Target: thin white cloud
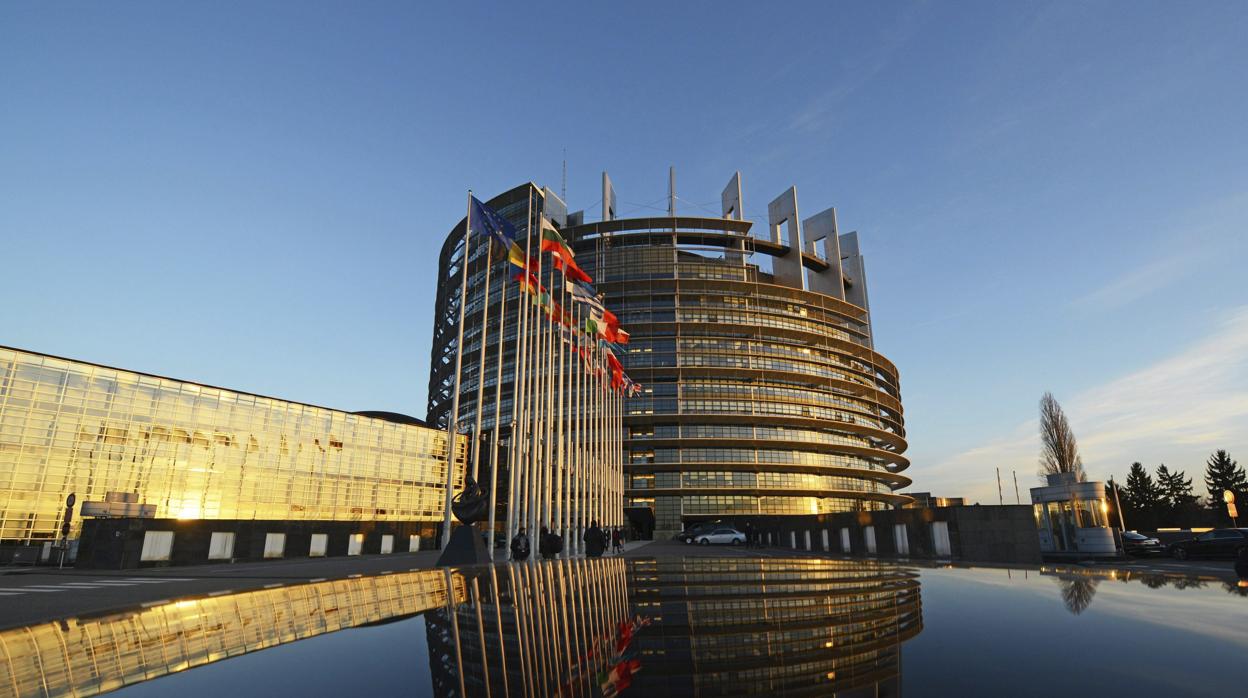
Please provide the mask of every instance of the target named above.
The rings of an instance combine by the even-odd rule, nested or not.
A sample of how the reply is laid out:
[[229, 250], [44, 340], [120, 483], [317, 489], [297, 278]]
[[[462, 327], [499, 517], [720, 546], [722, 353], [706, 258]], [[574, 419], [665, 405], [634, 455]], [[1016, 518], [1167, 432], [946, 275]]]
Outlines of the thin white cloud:
[[1124, 273], [1072, 302], [1074, 306], [1098, 311], [1112, 310], [1129, 304], [1178, 282], [1196, 271], [1205, 259], [1204, 251], [1191, 251], [1184, 254], [1157, 259]]
[[[1229, 312], [1210, 334], [1174, 355], [1145, 368], [1090, 389], [1062, 401], [1075, 430], [1087, 470], [1096, 480], [1123, 473], [1131, 461], [1140, 460], [1153, 466], [1162, 461], [1187, 471], [1200, 493], [1201, 467], [1205, 455], [1220, 447], [1234, 451], [1248, 435], [1248, 305]], [[927, 488], [954, 495], [960, 493], [987, 504], [997, 500], [993, 469], [1002, 468], [1006, 502], [1013, 501], [1009, 472], [1017, 469], [1024, 502], [1027, 488], [1035, 485], [1039, 445], [1037, 420], [1028, 420], [1004, 436], [947, 458], [924, 470], [916, 477]]]

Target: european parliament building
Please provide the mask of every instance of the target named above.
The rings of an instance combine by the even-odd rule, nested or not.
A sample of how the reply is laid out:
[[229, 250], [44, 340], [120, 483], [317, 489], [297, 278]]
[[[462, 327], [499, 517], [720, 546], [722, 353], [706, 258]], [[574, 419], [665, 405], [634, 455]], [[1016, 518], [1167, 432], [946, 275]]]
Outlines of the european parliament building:
[[[85, 515], [116, 522], [118, 535], [138, 528], [131, 562], [192, 561], [216, 559], [398, 552], [419, 544], [418, 537], [432, 538], [442, 517], [447, 469], [447, 435], [412, 418], [385, 412], [352, 413], [0, 346], [0, 546], [39, 544], [60, 539], [65, 522], [69, 539], [79, 538]], [[462, 483], [464, 442], [457, 442], [455, 482]], [[76, 495], [75, 515], [66, 521], [66, 498]]]
[[[673, 533], [693, 521], [888, 509], [911, 500], [895, 491], [908, 485], [904, 422], [897, 369], [874, 345], [864, 261], [856, 232], [840, 233], [834, 208], [802, 219], [794, 187], [769, 203], [766, 224], [760, 227], [745, 219], [740, 174], [734, 175], [722, 194], [722, 216], [677, 215], [673, 190], [667, 216], [617, 218], [615, 190], [604, 172], [600, 221], [586, 223], [584, 211], [568, 214], [566, 205], [552, 191], [527, 182], [487, 202], [523, 232], [543, 215], [554, 223], [632, 338], [621, 358], [629, 375], [644, 386], [643, 394], [627, 401], [625, 416], [626, 507], [652, 513], [655, 534]], [[427, 422], [445, 426], [451, 405], [463, 232], [462, 223], [447, 236], [441, 252], [434, 325]], [[492, 263], [491, 295], [517, 292], [507, 278], [507, 261], [489, 258], [487, 246], [476, 246], [467, 265], [469, 277], [464, 329], [464, 357], [478, 356], [486, 266]], [[477, 364], [466, 358], [460, 386], [460, 420], [476, 414]], [[506, 441], [513, 371], [505, 353], [500, 428]], [[515, 301], [510, 300], [506, 347], [512, 345]], [[491, 333], [484, 366], [493, 367], [494, 338]], [[494, 392], [495, 374], [486, 371], [486, 396]], [[493, 413], [485, 410], [483, 430], [493, 429]]]

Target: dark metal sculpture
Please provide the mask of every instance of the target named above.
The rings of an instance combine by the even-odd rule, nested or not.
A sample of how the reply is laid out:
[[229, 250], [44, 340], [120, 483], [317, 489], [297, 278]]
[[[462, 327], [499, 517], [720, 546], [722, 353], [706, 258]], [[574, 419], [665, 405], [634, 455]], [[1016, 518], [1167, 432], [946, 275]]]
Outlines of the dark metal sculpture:
[[488, 491], [479, 484], [470, 476], [466, 475], [464, 488], [452, 500], [452, 511], [458, 520], [465, 524], [473, 524], [487, 519], [489, 502]]

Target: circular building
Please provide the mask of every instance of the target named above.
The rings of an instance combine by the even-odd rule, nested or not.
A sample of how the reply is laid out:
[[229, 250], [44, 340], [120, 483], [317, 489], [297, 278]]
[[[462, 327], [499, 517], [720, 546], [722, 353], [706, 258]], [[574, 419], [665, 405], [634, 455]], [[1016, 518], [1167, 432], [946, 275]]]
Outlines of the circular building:
[[[550, 192], [528, 184], [492, 200], [523, 221], [526, 210], [546, 210], [576, 252], [576, 259], [632, 337], [620, 357], [629, 375], [644, 386], [642, 395], [626, 400], [625, 443], [626, 507], [653, 511], [655, 536], [677, 532], [690, 521], [781, 515], [809, 515], [891, 508], [911, 500], [895, 491], [908, 485], [905, 432], [897, 369], [873, 347], [864, 265], [855, 233], [838, 234], [833, 208], [799, 222], [795, 189], [771, 202], [766, 230], [740, 218], [740, 180], [735, 178], [726, 193], [723, 218], [678, 216], [615, 219], [612, 205], [603, 205], [603, 221], [582, 223], [583, 213], [570, 214]], [[452, 232], [443, 248], [430, 385], [430, 423], [446, 423], [457, 304], [456, 233]], [[464, 356], [473, 355], [473, 312], [479, 309], [484, 274], [471, 272]], [[461, 386], [461, 418], [472, 413], [477, 382], [467, 366]], [[605, 176], [603, 201], [615, 202]]]

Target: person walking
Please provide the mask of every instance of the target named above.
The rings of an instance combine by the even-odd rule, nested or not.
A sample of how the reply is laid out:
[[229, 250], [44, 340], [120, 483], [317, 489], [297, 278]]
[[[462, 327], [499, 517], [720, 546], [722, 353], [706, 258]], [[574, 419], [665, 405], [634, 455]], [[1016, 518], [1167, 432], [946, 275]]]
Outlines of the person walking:
[[586, 557], [601, 557], [607, 546], [607, 540], [604, 532], [600, 529], [596, 520], [592, 520], [590, 527], [586, 531], [583, 538], [586, 544]]
[[524, 561], [528, 559], [531, 553], [530, 544], [525, 528], [521, 527], [510, 543], [510, 548], [513, 561]]
[[623, 534], [621, 529], [617, 527], [612, 532], [612, 552], [615, 554], [621, 554], [624, 552], [623, 541]]
[[542, 526], [539, 542], [539, 551], [543, 559], [554, 559], [562, 550], [562, 539], [558, 536], [550, 532], [546, 526]]

